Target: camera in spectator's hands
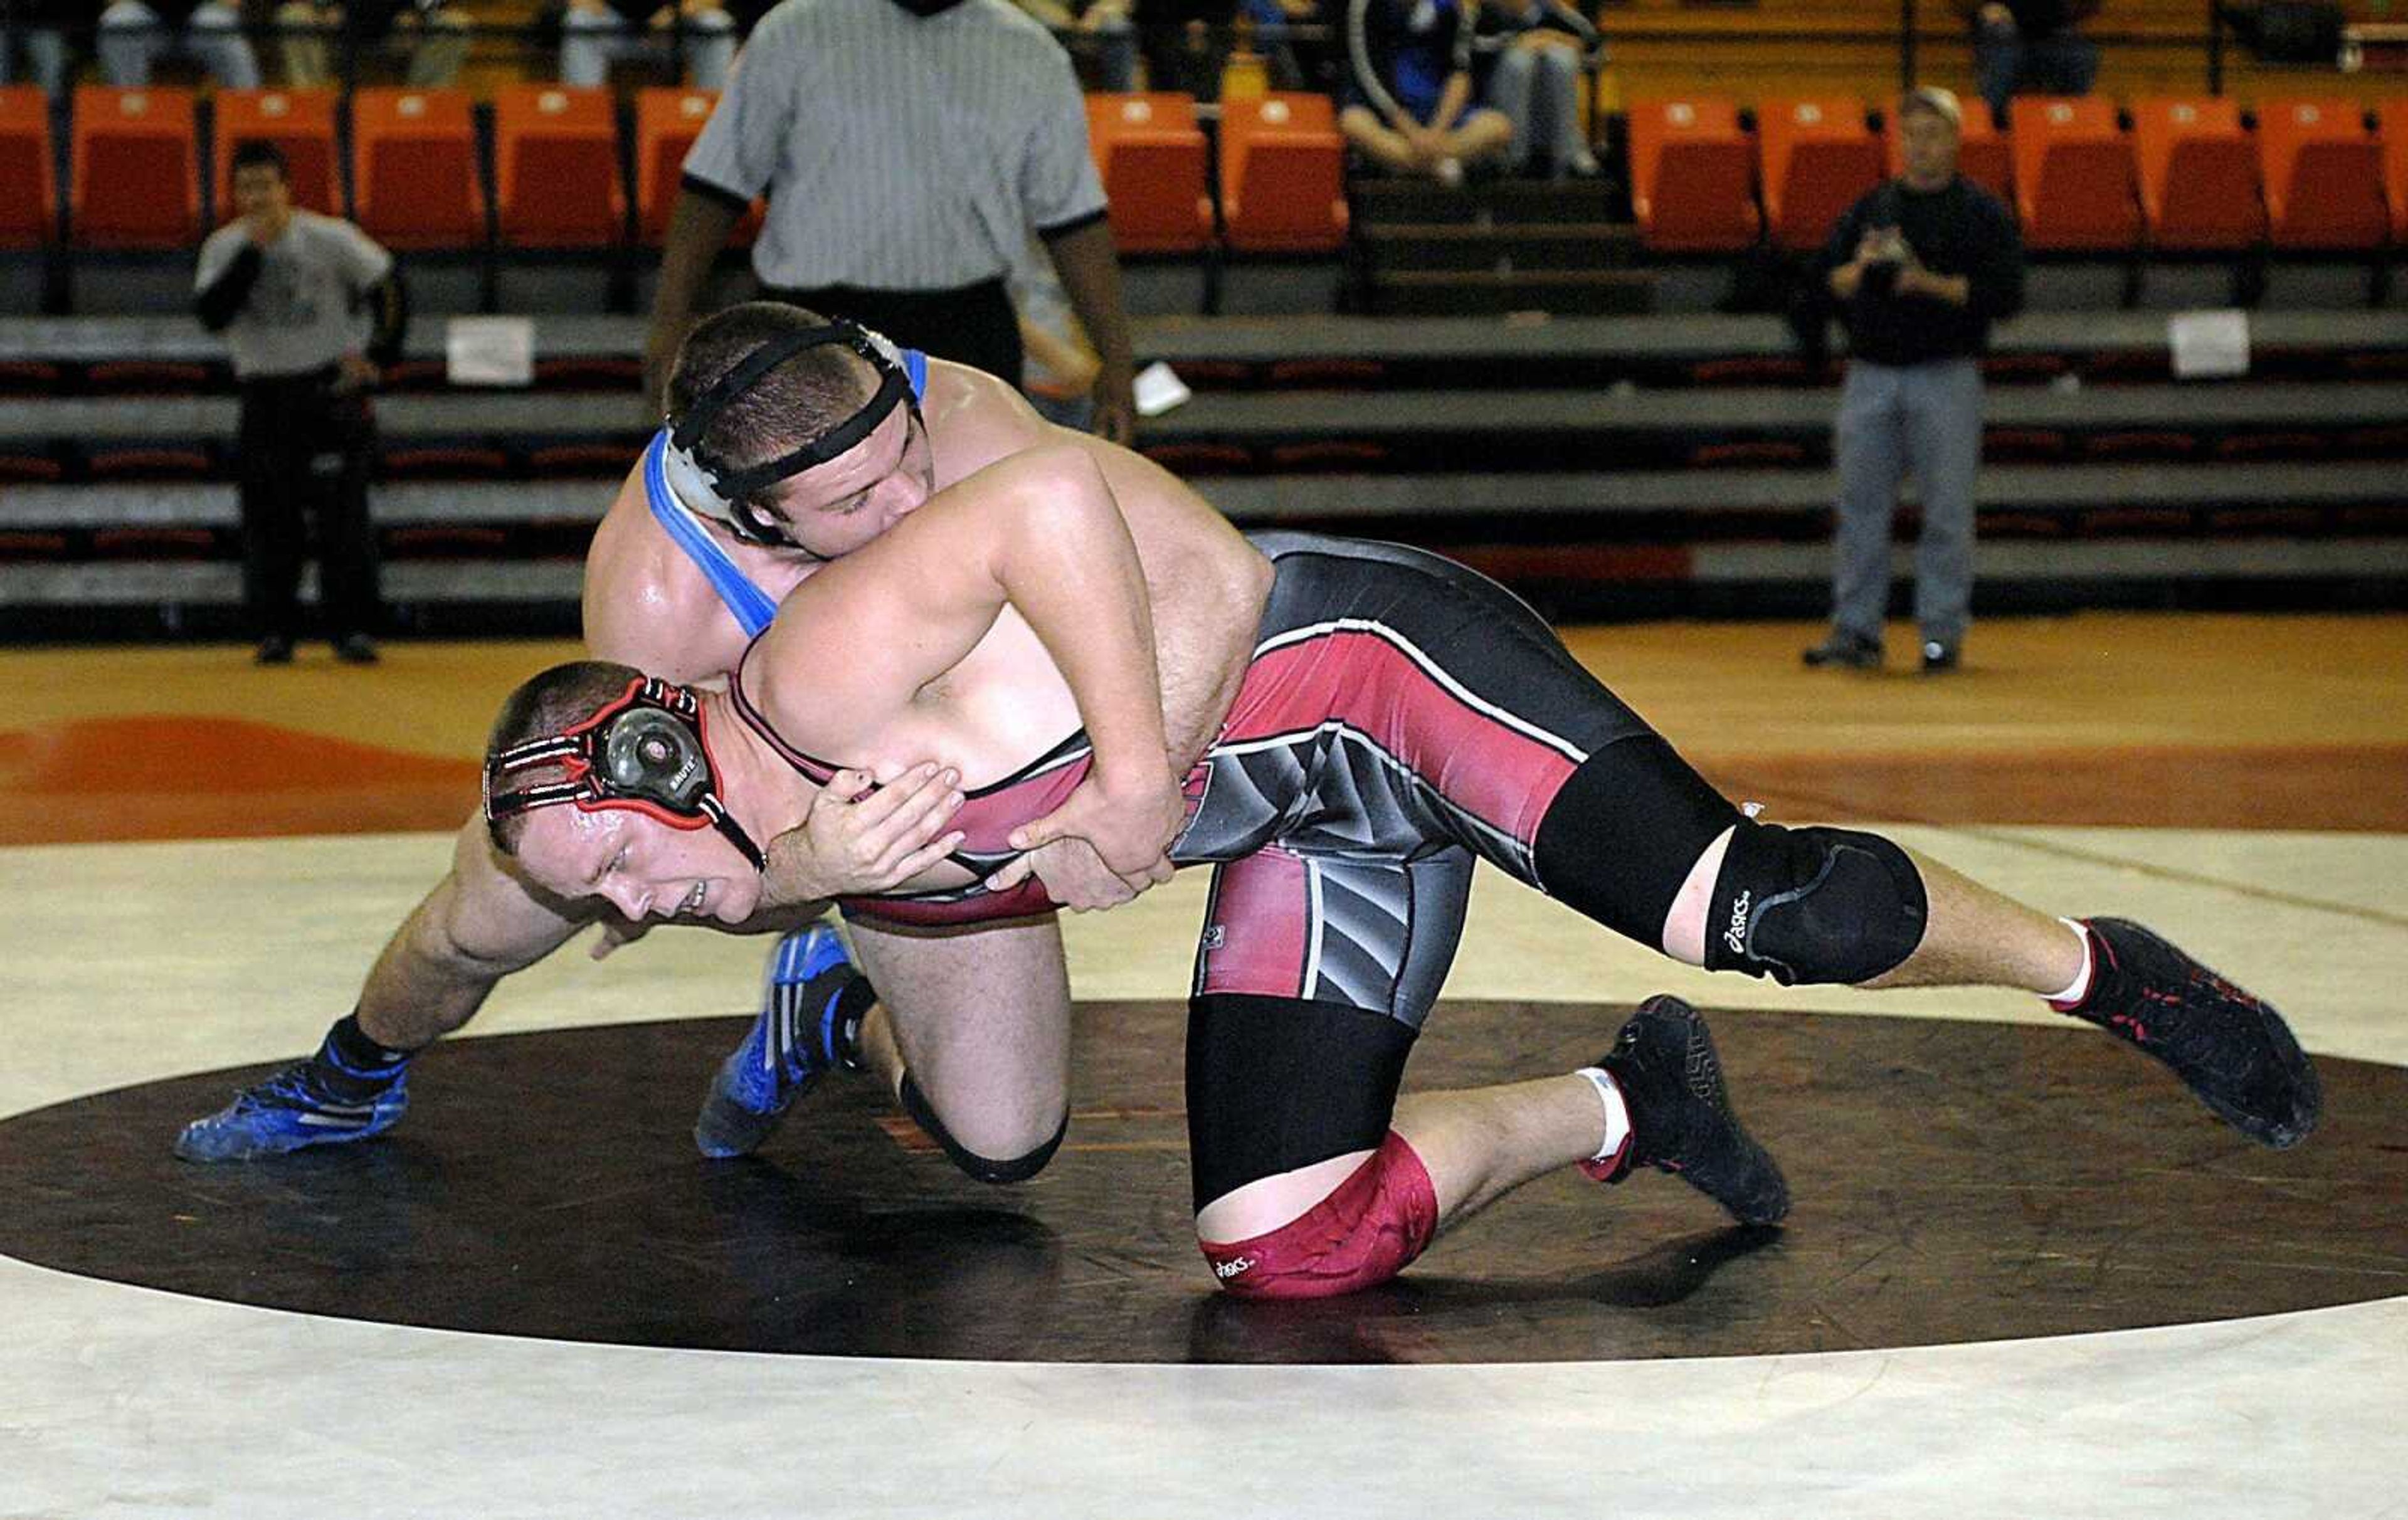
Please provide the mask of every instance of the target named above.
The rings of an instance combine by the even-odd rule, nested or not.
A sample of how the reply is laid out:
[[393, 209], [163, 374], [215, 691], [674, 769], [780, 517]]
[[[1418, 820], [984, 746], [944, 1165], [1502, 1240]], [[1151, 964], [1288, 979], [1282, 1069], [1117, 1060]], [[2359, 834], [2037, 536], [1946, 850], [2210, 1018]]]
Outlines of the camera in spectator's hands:
[[1899, 275], [1911, 251], [1899, 229], [1894, 225], [1869, 231], [1860, 248], [1863, 267], [1861, 290], [1874, 295], [1886, 296], [1894, 294]]

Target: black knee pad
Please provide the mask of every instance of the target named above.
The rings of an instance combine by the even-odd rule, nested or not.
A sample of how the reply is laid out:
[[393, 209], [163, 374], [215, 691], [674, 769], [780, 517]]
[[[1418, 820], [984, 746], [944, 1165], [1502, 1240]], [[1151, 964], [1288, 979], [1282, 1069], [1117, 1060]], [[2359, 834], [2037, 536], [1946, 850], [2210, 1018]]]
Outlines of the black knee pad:
[[1049, 1163], [1066, 1136], [1068, 1116], [1067, 1111], [1052, 1137], [1026, 1154], [1003, 1160], [983, 1156], [966, 1148], [951, 1134], [909, 1073], [905, 1072], [898, 1096], [906, 1111], [960, 1169], [977, 1181], [992, 1184], [1015, 1183], [1032, 1179]]
[[1736, 969], [1782, 983], [1860, 983], [1893, 969], [1912, 955], [1924, 935], [1928, 902], [1918, 870], [1899, 846], [1870, 833], [1817, 826], [1795, 829], [1746, 820], [1738, 825], [1717, 879], [1705, 929], [1705, 966], [1711, 969]]

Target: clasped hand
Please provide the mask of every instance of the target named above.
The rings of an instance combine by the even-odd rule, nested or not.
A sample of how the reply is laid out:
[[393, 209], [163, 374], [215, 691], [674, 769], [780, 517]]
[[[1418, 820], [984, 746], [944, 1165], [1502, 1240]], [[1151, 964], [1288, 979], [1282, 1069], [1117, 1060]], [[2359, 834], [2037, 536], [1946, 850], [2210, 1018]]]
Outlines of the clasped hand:
[[803, 823], [772, 839], [766, 851], [765, 900], [779, 904], [878, 893], [894, 888], [945, 859], [966, 836], [947, 827], [963, 800], [956, 770], [924, 762], [882, 781], [860, 769], [840, 770], [828, 780]]
[[1054, 811], [1015, 829], [1008, 842], [1027, 853], [987, 880], [990, 890], [1005, 890], [1034, 875], [1043, 882], [1052, 899], [1075, 911], [1115, 907], [1172, 876], [1173, 868], [1166, 852], [1186, 821], [1186, 798], [1167, 769], [1160, 777], [1113, 787], [1091, 773]]

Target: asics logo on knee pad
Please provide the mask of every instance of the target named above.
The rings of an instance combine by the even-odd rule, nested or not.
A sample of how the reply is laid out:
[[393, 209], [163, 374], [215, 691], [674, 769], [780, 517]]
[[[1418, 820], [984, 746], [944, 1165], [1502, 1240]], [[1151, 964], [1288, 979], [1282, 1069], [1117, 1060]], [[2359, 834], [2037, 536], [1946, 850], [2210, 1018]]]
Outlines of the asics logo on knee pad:
[[1734, 954], [1746, 954], [1748, 919], [1751, 904], [1751, 893], [1743, 889], [1733, 903], [1728, 925], [1723, 937], [1725, 943]]
[[1742, 819], [1727, 850], [1713, 900], [1731, 903], [1725, 930], [1707, 944], [1706, 968], [1770, 977], [1781, 983], [1862, 983], [1904, 963], [1921, 941], [1928, 910], [1927, 895], [1914, 863], [1897, 845], [1873, 834], [1820, 826], [1793, 829]]

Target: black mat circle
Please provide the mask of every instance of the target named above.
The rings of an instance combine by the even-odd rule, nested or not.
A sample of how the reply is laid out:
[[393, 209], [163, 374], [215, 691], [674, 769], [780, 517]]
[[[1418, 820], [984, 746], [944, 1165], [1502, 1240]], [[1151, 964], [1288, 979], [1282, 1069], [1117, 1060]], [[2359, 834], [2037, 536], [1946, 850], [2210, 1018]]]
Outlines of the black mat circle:
[[[1742, 1114], [1786, 1166], [1798, 1204], [1785, 1230], [1742, 1232], [1677, 1179], [1652, 1173], [1607, 1189], [1569, 1171], [1541, 1180], [1441, 1240], [1400, 1282], [1352, 1298], [1292, 1305], [1240, 1304], [1217, 1295], [1192, 1241], [1179, 1077], [1182, 1009], [1163, 1003], [1081, 1007], [1074, 1122], [1064, 1152], [1033, 1184], [988, 1189], [958, 1174], [860, 1078], [824, 1083], [754, 1159], [705, 1162], [688, 1137], [701, 1087], [744, 1021], [709, 1019], [452, 1040], [417, 1063], [410, 1115], [386, 1139], [244, 1166], [196, 1168], [168, 1154], [177, 1128], [269, 1067], [155, 1083], [72, 1100], [0, 1123], [0, 1254], [68, 1272], [264, 1307], [482, 1333], [745, 1351], [1044, 1361], [1471, 1362], [1744, 1355], [1943, 1343], [2211, 1320], [2372, 1299], [2399, 1293], [2408, 1228], [2408, 1070], [2326, 1059], [2327, 1125], [2299, 1150], [2269, 1154], [2232, 1135], [2154, 1066], [2086, 1028], [1755, 1012], [1713, 1015]], [[1463, 1002], [1443, 1007], [1407, 1075], [1412, 1088], [1466, 1086], [1567, 1070], [1602, 1051], [1627, 1009]]]

